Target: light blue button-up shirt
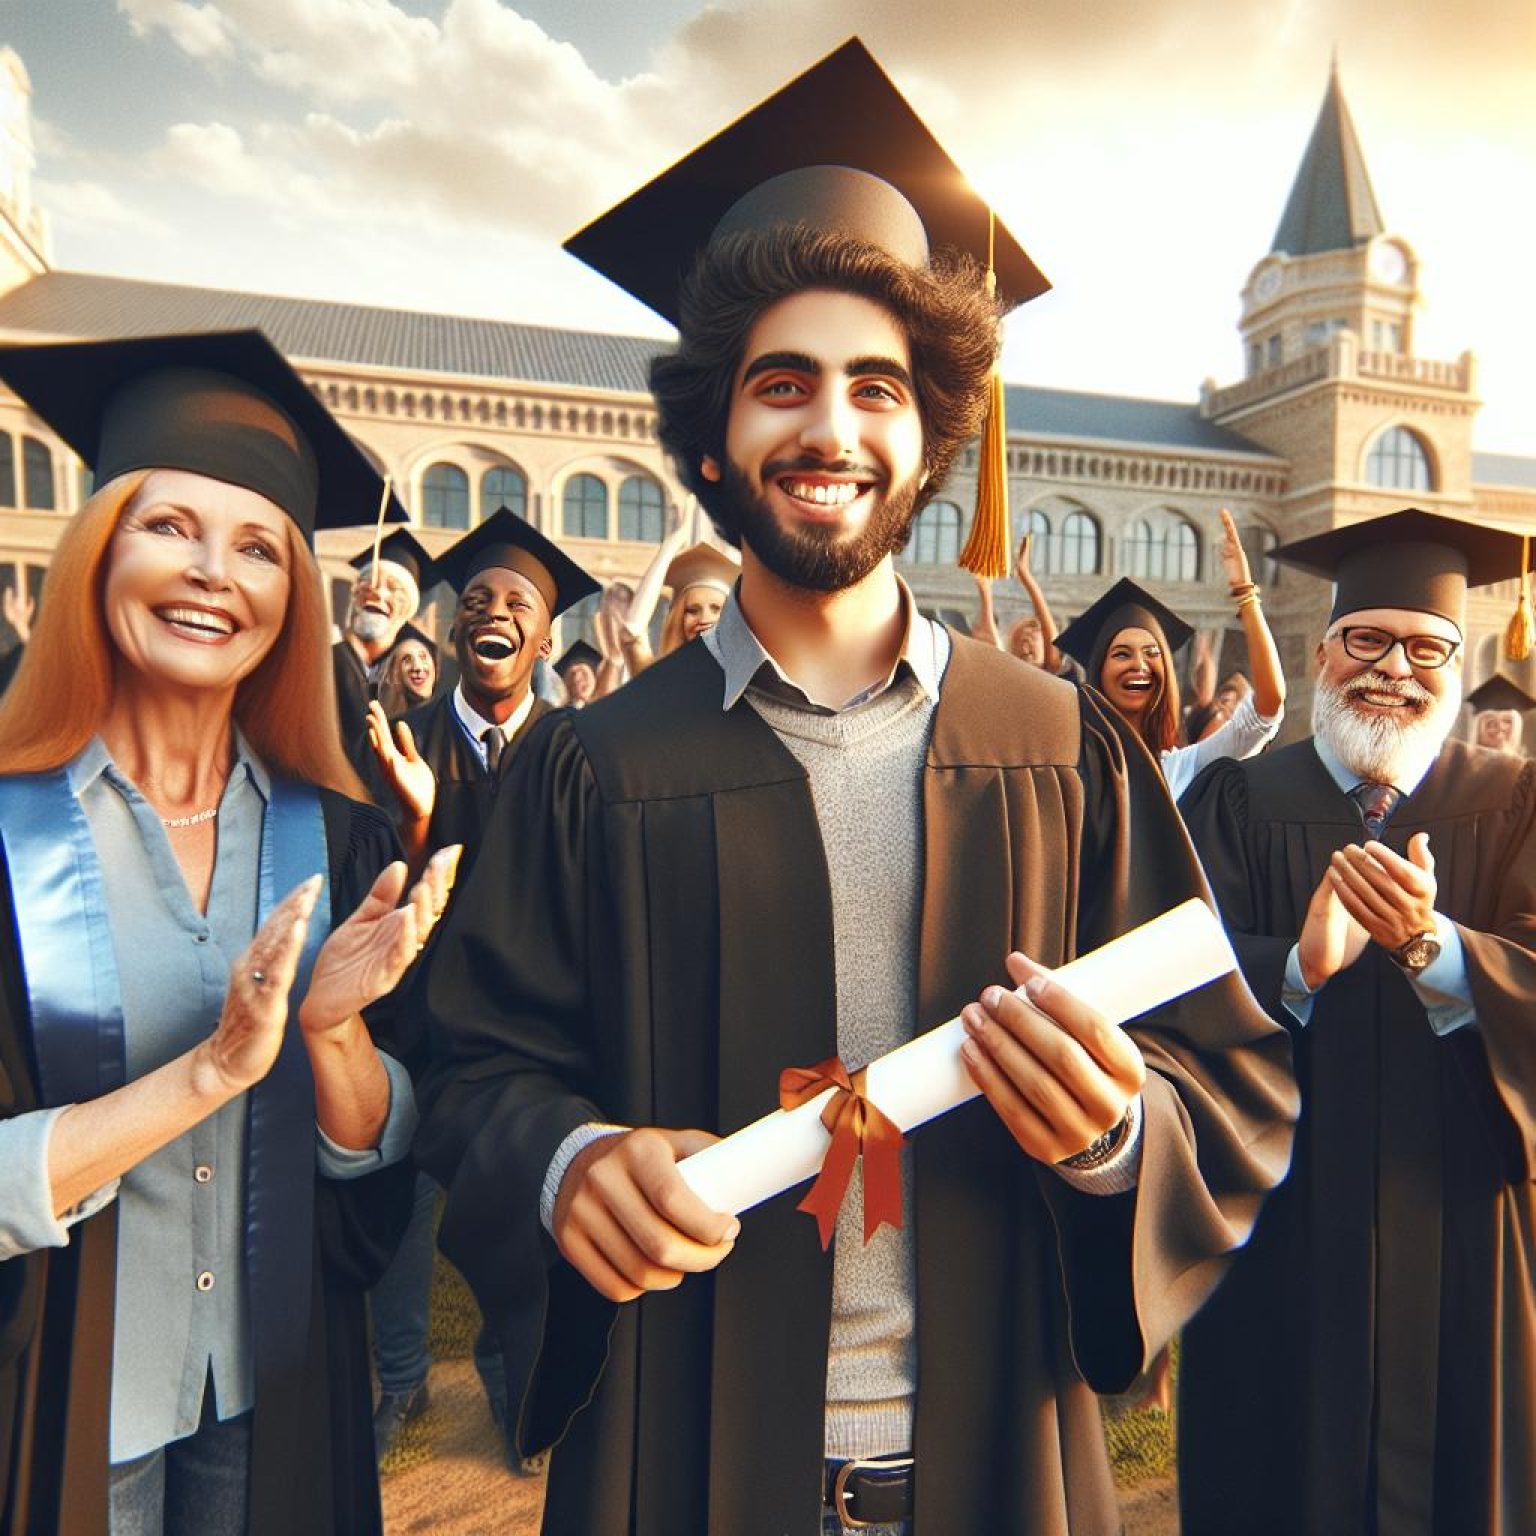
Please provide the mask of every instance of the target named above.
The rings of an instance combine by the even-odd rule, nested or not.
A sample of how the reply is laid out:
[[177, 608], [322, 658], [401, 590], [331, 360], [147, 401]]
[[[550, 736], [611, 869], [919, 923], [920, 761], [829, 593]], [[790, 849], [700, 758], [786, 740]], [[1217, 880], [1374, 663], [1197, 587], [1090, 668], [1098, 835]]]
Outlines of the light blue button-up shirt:
[[[231, 1418], [253, 1406], [254, 1374], [244, 1255], [247, 1100], [242, 1094], [59, 1220], [54, 1219], [47, 1167], [48, 1137], [63, 1106], [0, 1122], [0, 1257], [68, 1241], [68, 1227], [117, 1195], [119, 1217], [110, 1458], [127, 1461], [196, 1430], [210, 1376], [220, 1419]], [[88, 820], [100, 862], [122, 995], [127, 1080], [136, 1080], [184, 1053], [213, 1032], [223, 1007], [229, 970], [256, 931], [260, 839], [271, 782], [243, 740], [219, 806], [217, 853], [206, 916], [195, 906], [158, 815], [116, 765], [98, 738], [69, 766], [69, 782]], [[356, 1177], [406, 1154], [417, 1116], [405, 1069], [380, 1053], [391, 1080], [391, 1107], [378, 1149], [359, 1152], [339, 1148], [317, 1131], [317, 1166], [329, 1177]]]
[[[1441, 953], [1416, 977], [1409, 978], [1435, 1033], [1443, 1036], [1476, 1021], [1462, 942], [1456, 925], [1438, 911], [1433, 915]], [[1293, 945], [1287, 958], [1281, 999], [1288, 1011], [1303, 1027], [1309, 1023], [1316, 993], [1307, 988], [1301, 972], [1298, 946]], [[1348, 795], [1362, 780], [1348, 769], [1326, 743], [1314, 735], [1312, 743], [1325, 769], [1343, 794]], [[1394, 785], [1405, 799], [1417, 789], [1428, 772], [1431, 762], [1409, 781]]]

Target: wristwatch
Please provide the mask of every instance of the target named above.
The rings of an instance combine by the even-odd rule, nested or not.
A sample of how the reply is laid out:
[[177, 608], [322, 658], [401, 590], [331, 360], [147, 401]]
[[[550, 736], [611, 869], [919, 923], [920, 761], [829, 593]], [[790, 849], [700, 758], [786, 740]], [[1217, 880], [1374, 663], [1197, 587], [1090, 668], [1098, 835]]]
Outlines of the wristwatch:
[[1441, 954], [1441, 946], [1434, 930], [1426, 930], [1412, 936], [1405, 944], [1389, 953], [1393, 961], [1411, 977], [1417, 977]]

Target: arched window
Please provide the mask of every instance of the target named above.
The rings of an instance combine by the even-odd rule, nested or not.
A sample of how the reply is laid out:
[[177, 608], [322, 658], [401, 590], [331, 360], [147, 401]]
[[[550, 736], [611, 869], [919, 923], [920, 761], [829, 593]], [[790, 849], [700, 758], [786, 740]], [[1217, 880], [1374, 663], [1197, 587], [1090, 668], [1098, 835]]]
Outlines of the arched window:
[[1036, 577], [1051, 574], [1055, 569], [1056, 550], [1052, 547], [1052, 524], [1048, 513], [1038, 506], [1025, 513], [1023, 532], [1027, 532], [1030, 538], [1029, 553], [1031, 571]]
[[1127, 527], [1122, 545], [1121, 572], [1137, 580], [1162, 581], [1194, 581], [1198, 579], [1200, 551], [1198, 534], [1192, 524], [1175, 512], [1160, 510], [1133, 520]]
[[608, 530], [608, 494], [606, 485], [599, 477], [589, 474], [578, 474], [570, 478], [565, 484], [562, 501], [562, 531], [566, 537], [606, 538]]
[[659, 543], [663, 534], [663, 494], [660, 486], [647, 476], [635, 475], [625, 480], [620, 487], [618, 502], [618, 539], [623, 540]]
[[461, 530], [467, 530], [470, 524], [469, 481], [464, 471], [451, 464], [439, 463], [428, 467], [423, 478], [422, 518], [424, 526]]
[[481, 480], [480, 495], [480, 515], [482, 520], [491, 516], [503, 506], [519, 516], [526, 517], [527, 501], [527, 485], [524, 477], [518, 470], [498, 465], [486, 471]]
[[1388, 489], [1412, 491], [1434, 490], [1428, 454], [1423, 443], [1415, 433], [1401, 426], [1385, 430], [1372, 443], [1366, 456], [1365, 479], [1369, 485]]
[[956, 562], [964, 539], [966, 519], [959, 504], [948, 501], [935, 501], [922, 510], [917, 517], [906, 552], [907, 563], [925, 565], [950, 565]]
[[34, 437], [23, 437], [23, 468], [25, 503], [28, 508], [50, 510], [55, 506], [52, 454], [46, 444]]
[[1072, 512], [1065, 518], [1059, 536], [1059, 558], [1054, 570], [1054, 574], [1069, 575], [1099, 574], [1101, 566], [1099, 525], [1090, 513], [1080, 509]]
[[560, 617], [561, 637], [556, 653], [561, 654], [579, 639], [596, 645], [595, 619], [601, 600], [601, 594], [591, 594], [568, 608]]
[[0, 433], [0, 506], [11, 507], [16, 506], [16, 484], [14, 442], [9, 433]]

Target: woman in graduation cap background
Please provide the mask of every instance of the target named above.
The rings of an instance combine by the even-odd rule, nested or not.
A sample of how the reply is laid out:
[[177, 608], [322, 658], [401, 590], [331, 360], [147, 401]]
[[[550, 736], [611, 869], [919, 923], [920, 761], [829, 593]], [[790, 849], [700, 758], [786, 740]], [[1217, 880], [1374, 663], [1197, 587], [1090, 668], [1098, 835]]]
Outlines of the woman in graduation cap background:
[[1221, 758], [1247, 758], [1257, 754], [1272, 740], [1283, 718], [1286, 687], [1279, 656], [1231, 516], [1223, 509], [1222, 559], [1245, 634], [1254, 686], [1222, 726], [1197, 742], [1180, 746], [1181, 707], [1173, 654], [1194, 634], [1191, 626], [1135, 582], [1123, 578], [1057, 637], [1056, 646], [1085, 666], [1087, 679], [1130, 724], [1160, 764], [1171, 795], [1176, 799], [1206, 765]]
[[0, 1293], [0, 1528], [35, 1533], [335, 1533], [379, 1530], [360, 1299], [404, 1222], [415, 1106], [405, 1072], [376, 1047], [360, 1010], [388, 992], [424, 941], [448, 894], [454, 857], [446, 854], [399, 908], [406, 873], [384, 815], [365, 804], [338, 742], [323, 588], [310, 548], [317, 510], [377, 503], [378, 477], [263, 336], [249, 332], [14, 349], [0, 354], [0, 376], [94, 468], [100, 487], [60, 538], [32, 641], [0, 715]]

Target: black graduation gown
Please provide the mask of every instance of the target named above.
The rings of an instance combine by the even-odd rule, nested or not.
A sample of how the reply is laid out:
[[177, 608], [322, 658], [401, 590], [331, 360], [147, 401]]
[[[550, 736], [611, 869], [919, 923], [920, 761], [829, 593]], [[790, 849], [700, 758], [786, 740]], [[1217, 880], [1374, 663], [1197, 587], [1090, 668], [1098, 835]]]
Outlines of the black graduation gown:
[[332, 645], [333, 670], [341, 744], [348, 759], [376, 804], [386, 806], [392, 804], [387, 783], [370, 743], [367, 732], [368, 706], [374, 696], [365, 665], [349, 641], [344, 637]]
[[[687, 645], [602, 702], [545, 720], [498, 795], [480, 859], [458, 894], [406, 1006], [428, 1019], [440, 1059], [426, 1084], [418, 1159], [450, 1189], [440, 1244], [470, 1281], [504, 1351], [515, 1429], [524, 1451], [560, 1441], [551, 1466], [544, 1529], [598, 1536], [817, 1530], [832, 1263], [793, 1191], [747, 1213], [733, 1256], [715, 1273], [615, 1309], [558, 1259], [538, 1220], [539, 1189], [553, 1151], [572, 1127], [591, 1119], [730, 1131], [776, 1107], [779, 1069], [831, 1056], [836, 1033], [829, 883], [805, 772], [745, 701], [722, 712], [720, 669], [702, 645]], [[1294, 1100], [1285, 1039], [1233, 976], [1169, 1008], [1136, 1034], [1151, 1069], [1140, 1188], [1120, 1198], [1080, 1195], [1023, 1155], [980, 1099], [922, 1128], [911, 1140], [917, 1258], [917, 1531], [1096, 1535], [1121, 1528], [1096, 1401], [1087, 1385], [1122, 1388], [1204, 1296], [1286, 1162]], [[927, 756], [918, 1022], [936, 1026], [1003, 973], [1003, 956], [1015, 944], [1053, 965], [1204, 888], [1154, 763], [1097, 700], [987, 647], [956, 637]]]
[[1516, 1534], [1536, 1532], [1536, 1205], [1536, 765], [1452, 742], [1389, 822], [1385, 841], [1401, 853], [1414, 833], [1427, 830], [1436, 861], [1437, 907], [1460, 928], [1478, 1022], [1440, 1039], [1404, 976], [1376, 945], [1318, 993], [1308, 1027], [1297, 1026], [1279, 1000], [1285, 960], [1331, 852], [1364, 836], [1360, 815], [1306, 741], [1250, 761], [1213, 764], [1180, 802], [1254, 993], [1293, 1033], [1304, 1106], [1293, 1169], [1216, 1297], [1186, 1333], [1181, 1371], [1180, 1474], [1185, 1531], [1194, 1536], [1237, 1531], [1359, 1536], [1363, 1531]]
[[[436, 776], [436, 797], [428, 834], [428, 847], [434, 850], [456, 842], [464, 845], [457, 881], [463, 881], [479, 847], [489, 816], [496, 787], [455, 715], [451, 692], [407, 713], [402, 719], [410, 728], [419, 752]], [[553, 708], [535, 696], [527, 719], [508, 740], [503, 750], [498, 776], [503, 781], [534, 726]]]
[[[382, 1530], [372, 1430], [363, 1294], [383, 1271], [409, 1217], [414, 1170], [406, 1161], [352, 1182], [317, 1178], [313, 1230], [288, 1234], [313, 1252], [311, 1325], [299, 1369], [274, 1374], [257, 1348], [251, 1487], [251, 1536], [367, 1536]], [[105, 1536], [117, 1223], [115, 1203], [72, 1228], [68, 1246], [18, 1256], [0, 1264], [0, 1531], [21, 1536]], [[0, 856], [0, 1117], [39, 1107], [24, 980], [14, 923], [9, 875]], [[383, 814], [322, 790], [334, 921], [349, 915], [398, 848]]]

